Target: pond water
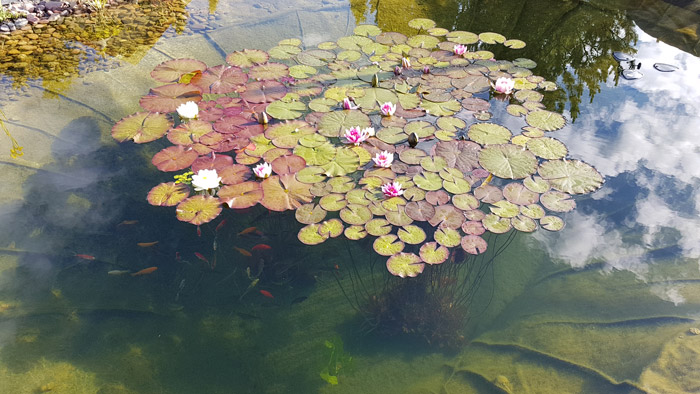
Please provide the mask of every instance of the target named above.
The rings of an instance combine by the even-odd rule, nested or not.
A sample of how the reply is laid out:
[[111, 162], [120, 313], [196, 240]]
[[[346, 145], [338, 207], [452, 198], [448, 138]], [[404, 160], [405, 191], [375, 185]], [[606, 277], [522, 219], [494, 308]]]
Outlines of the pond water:
[[[3, 38], [2, 105], [8, 130], [23, 148], [24, 156], [10, 158], [10, 141], [2, 135], [0, 209], [0, 392], [5, 393], [624, 393], [695, 393], [700, 382], [700, 259], [700, 141], [700, 81], [700, 4], [696, 1], [427, 1], [220, 2], [194, 0], [121, 5], [102, 19], [87, 17], [41, 28], [25, 44], [14, 35]], [[168, 143], [117, 144], [109, 134], [114, 123], [139, 110], [139, 99], [156, 85], [149, 73], [159, 64], [173, 58], [197, 58], [211, 66], [224, 63], [226, 54], [245, 48], [269, 49], [285, 38], [299, 38], [305, 48], [352, 34], [356, 25], [375, 24], [385, 31], [416, 34], [407, 24], [413, 18], [431, 18], [443, 29], [499, 33], [528, 43], [514, 55], [503, 48], [493, 51], [498, 59], [529, 58], [538, 63], [532, 72], [558, 84], [559, 90], [545, 93], [544, 106], [567, 117], [566, 127], [552, 134], [567, 145], [570, 160], [580, 159], [594, 166], [606, 180], [601, 190], [576, 198], [576, 210], [562, 214], [567, 226], [560, 231], [516, 235], [485, 272], [471, 303], [469, 323], [441, 346], [416, 336], [384, 336], [368, 330], [348, 299], [358, 278], [383, 283], [389, 275], [370, 245], [336, 239], [317, 246], [304, 246], [296, 237], [301, 226], [290, 213], [271, 213], [259, 207], [241, 211], [225, 210], [226, 225], [217, 221], [198, 227], [176, 220], [173, 208], [149, 206], [145, 196], [154, 185], [172, 179], [151, 165], [151, 157]], [[642, 78], [625, 80], [612, 53], [618, 51], [635, 56]], [[492, 100], [492, 115], [515, 133], [525, 123], [507, 115], [503, 102]], [[151, 266], [158, 270], [142, 275], [109, 275], [124, 271], [134, 273]], [[675, 64], [675, 72], [657, 71], [654, 63]], [[323, 372], [339, 380], [336, 386], [321, 378]], [[10, 54], [10, 45], [26, 47]], [[266, 246], [248, 257], [253, 246]]]

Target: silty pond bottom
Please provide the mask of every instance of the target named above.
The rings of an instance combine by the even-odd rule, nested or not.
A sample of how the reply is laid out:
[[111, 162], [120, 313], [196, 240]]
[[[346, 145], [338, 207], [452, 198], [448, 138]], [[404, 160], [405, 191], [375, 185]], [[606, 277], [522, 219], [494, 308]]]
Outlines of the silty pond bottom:
[[[334, 2], [318, 5], [300, 3], [212, 4], [142, 3], [125, 12], [116, 6], [93, 40], [53, 36], [63, 30], [49, 23], [59, 56], [51, 66], [30, 55], [24, 72], [7, 70], [3, 78], [8, 93], [2, 104], [8, 129], [23, 148], [24, 156], [10, 159], [9, 144], [1, 153], [4, 173], [0, 269], [0, 381], [7, 392], [377, 392], [650, 392], [691, 392], [698, 378], [695, 367], [698, 262], [696, 142], [691, 133], [698, 128], [696, 90], [686, 88], [698, 83], [697, 14], [693, 4], [680, 8], [658, 0], [640, 5], [534, 1], [518, 3], [375, 4]], [[560, 231], [516, 235], [485, 273], [469, 306], [469, 321], [455, 341], [432, 346], [423, 338], [370, 328], [341, 291], [337, 278], [352, 300], [360, 285], [380, 289], [388, 279], [384, 257], [372, 251], [373, 235], [368, 242], [346, 242], [342, 236], [311, 247], [298, 241], [299, 224], [293, 212], [270, 212], [259, 205], [246, 212], [225, 208], [221, 218], [199, 227], [176, 220], [174, 208], [152, 207], [144, 197], [153, 186], [173, 179], [150, 164], [153, 155], [172, 144], [164, 139], [143, 145], [115, 143], [109, 132], [120, 119], [142, 110], [138, 100], [158, 84], [149, 73], [160, 64], [174, 58], [196, 58], [211, 66], [226, 64], [226, 55], [249, 47], [268, 51], [284, 39], [299, 38], [304, 50], [353, 34], [356, 25], [375, 24], [384, 31], [416, 35], [408, 21], [430, 17], [441, 29], [495, 33], [527, 43], [521, 50], [489, 46], [496, 59], [531, 58], [536, 64], [532, 72], [558, 84], [558, 91], [541, 91], [545, 109], [565, 115], [566, 126], [547, 135], [567, 144], [567, 160], [588, 162], [604, 176], [605, 184], [596, 193], [575, 197], [576, 209], [560, 215], [567, 225]], [[482, 110], [459, 109], [466, 130], [475, 123], [497, 122], [518, 136], [526, 121], [507, 113], [507, 106], [524, 104], [514, 97], [500, 102], [487, 89], [474, 95], [489, 105]], [[613, 52], [625, 52], [641, 63], [641, 79], [624, 80]], [[680, 67], [666, 74], [652, 68], [658, 62]], [[454, 278], [446, 275], [438, 288], [451, 285]], [[499, 236], [489, 242], [489, 247], [508, 240]], [[156, 9], [166, 17], [143, 17]], [[430, 266], [415, 279], [429, 278]], [[398, 293], [408, 301], [417, 293]], [[370, 115], [373, 122], [382, 121], [376, 111]], [[492, 116], [487, 122], [473, 115]]]

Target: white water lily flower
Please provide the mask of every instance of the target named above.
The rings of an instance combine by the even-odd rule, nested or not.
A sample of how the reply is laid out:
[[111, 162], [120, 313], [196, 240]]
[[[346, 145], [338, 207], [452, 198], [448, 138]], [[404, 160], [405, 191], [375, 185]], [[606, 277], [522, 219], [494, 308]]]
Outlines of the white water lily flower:
[[213, 169], [211, 170], [203, 169], [198, 171], [198, 173], [192, 176], [192, 184], [196, 191], [200, 191], [212, 189], [219, 187], [222, 178], [218, 176], [217, 171]]
[[198, 115], [198, 110], [199, 112], [198, 106], [195, 102], [191, 101], [187, 101], [187, 102], [177, 107], [177, 112], [180, 117], [184, 119], [196, 119]]
[[504, 77], [500, 77], [493, 86], [496, 91], [500, 93], [505, 94], [507, 95], [511, 93], [514, 87], [515, 82], [512, 79]]
[[376, 154], [376, 156], [372, 159], [374, 162], [376, 166], [380, 167], [387, 168], [391, 167], [394, 157], [393, 153], [389, 153], [388, 151], [383, 151], [381, 152]]
[[263, 162], [263, 163], [256, 166], [253, 170], [253, 171], [257, 177], [263, 179], [267, 178], [271, 175], [272, 171], [272, 168], [270, 164], [266, 162]]

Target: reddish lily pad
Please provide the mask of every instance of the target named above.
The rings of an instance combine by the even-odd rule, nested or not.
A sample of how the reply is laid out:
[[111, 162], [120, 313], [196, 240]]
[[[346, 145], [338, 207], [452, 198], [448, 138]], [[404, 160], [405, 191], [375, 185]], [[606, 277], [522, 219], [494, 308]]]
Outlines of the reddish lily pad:
[[418, 221], [427, 221], [431, 219], [435, 214], [435, 207], [430, 203], [426, 201], [413, 201], [406, 204], [405, 211], [408, 216], [412, 219]]
[[440, 264], [446, 261], [449, 257], [450, 253], [449, 249], [445, 247], [440, 245], [436, 242], [429, 242], [422, 245], [419, 252], [422, 261], [428, 264], [433, 265]]
[[374, 250], [379, 254], [385, 256], [392, 256], [401, 252], [402, 252], [405, 246], [404, 242], [398, 240], [397, 235], [389, 234], [378, 237], [374, 242], [373, 245]]
[[471, 220], [464, 223], [461, 228], [467, 234], [475, 235], [479, 235], [483, 234], [486, 230], [481, 222], [482, 221]]
[[218, 175], [222, 178], [221, 182], [224, 184], [231, 185], [241, 183], [247, 180], [252, 176], [252, 172], [248, 166], [239, 164], [233, 164], [223, 167], [218, 170]]
[[150, 204], [156, 206], [175, 206], [188, 197], [190, 193], [190, 188], [182, 184], [177, 184], [174, 182], [169, 182], [167, 183], [161, 183], [150, 190], [147, 196], [147, 199]]
[[476, 143], [469, 141], [439, 141], [434, 148], [434, 154], [444, 158], [447, 162], [448, 166], [459, 170], [464, 173], [467, 173], [471, 171], [475, 168], [480, 168], [479, 161], [479, 154], [481, 147]]
[[503, 199], [503, 195], [501, 189], [492, 185], [482, 185], [474, 189], [474, 196], [478, 199], [486, 203], [494, 203]]
[[298, 156], [294, 155], [286, 155], [278, 157], [271, 162], [272, 169], [277, 175], [293, 174], [297, 172], [306, 167], [306, 161], [302, 158]]
[[[177, 145], [190, 145], [194, 143], [199, 142], [202, 137], [212, 132], [213, 128], [211, 123], [203, 120], [191, 120], [187, 122], [182, 123], [175, 128], [170, 130], [168, 133], [168, 140]], [[166, 120], [166, 124], [171, 123]]]
[[387, 261], [387, 270], [393, 275], [398, 276], [403, 278], [408, 277], [415, 277], [424, 271], [425, 264], [421, 262], [421, 258], [413, 253], [400, 253], [391, 257]]
[[293, 173], [284, 175], [274, 175], [267, 178], [262, 182], [263, 197], [261, 204], [265, 207], [273, 211], [279, 211], [292, 210], [298, 208], [305, 203], [310, 202], [313, 198], [310, 192], [311, 185], [297, 181]]
[[189, 74], [198, 71], [202, 71], [206, 70], [207, 66], [204, 62], [195, 59], [184, 58], [180, 59], [172, 59], [164, 62], [155, 67], [153, 71], [151, 71], [151, 77], [156, 81], [168, 83], [178, 82], [183, 75]]
[[209, 170], [214, 169], [218, 171], [233, 164], [233, 157], [226, 155], [217, 155], [213, 156], [205, 156], [197, 158], [191, 165], [192, 171], [196, 173], [204, 168]]
[[484, 253], [487, 249], [487, 243], [481, 236], [475, 235], [470, 234], [463, 237], [460, 243], [463, 250], [470, 254], [475, 255]]
[[154, 155], [152, 159], [152, 162], [159, 170], [167, 172], [172, 171], [178, 171], [190, 167], [194, 161], [199, 157], [198, 153], [190, 148], [186, 148], [180, 145], [176, 145], [164, 149]]
[[318, 223], [322, 221], [327, 215], [327, 211], [323, 209], [320, 205], [309, 203], [310, 204], [305, 204], [298, 208], [295, 212], [295, 216], [298, 222], [305, 224], [309, 224]]
[[450, 201], [450, 197], [448, 193], [443, 190], [436, 191], [431, 191], [426, 193], [425, 197], [425, 201], [435, 206], [440, 205], [444, 205]]
[[462, 211], [450, 204], [447, 204], [436, 207], [434, 216], [429, 220], [430, 224], [435, 227], [446, 227], [454, 229], [460, 228], [464, 222], [465, 218]]
[[123, 142], [130, 139], [137, 143], [144, 143], [153, 141], [161, 137], [166, 134], [171, 125], [170, 122], [165, 114], [144, 112], [138, 112], [122, 119], [113, 126], [111, 133], [113, 138], [119, 142]]
[[262, 200], [263, 196], [263, 190], [258, 182], [249, 181], [231, 185], [226, 185], [221, 188], [217, 194], [219, 198], [231, 208], [234, 209], [242, 209], [252, 207]]
[[270, 103], [283, 97], [287, 94], [287, 89], [285, 85], [279, 82], [272, 80], [273, 81], [268, 80], [264, 81], [260, 81], [250, 82], [245, 85], [246, 89], [244, 92], [240, 93], [240, 97], [244, 99], [245, 101], [253, 103]]
[[223, 65], [211, 67], [204, 71], [199, 79], [193, 82], [196, 86], [200, 88], [203, 93], [220, 94], [224, 94], [234, 92], [241, 89], [248, 80], [248, 75], [242, 72], [241, 68]]
[[221, 205], [221, 201], [217, 198], [207, 195], [198, 195], [189, 198], [179, 203], [176, 209], [176, 213], [178, 220], [190, 223], [196, 225], [200, 225], [211, 221], [219, 215], [222, 209]]
[[521, 183], [514, 182], [510, 183], [503, 188], [503, 194], [506, 199], [511, 202], [515, 204], [522, 205], [527, 205], [535, 203], [538, 201], [538, 194], [533, 192], [529, 190]]

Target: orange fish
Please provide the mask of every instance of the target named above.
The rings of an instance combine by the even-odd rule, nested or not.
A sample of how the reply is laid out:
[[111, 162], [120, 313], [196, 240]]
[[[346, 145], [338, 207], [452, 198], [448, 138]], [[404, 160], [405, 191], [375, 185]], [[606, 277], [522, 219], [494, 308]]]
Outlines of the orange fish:
[[131, 276], [139, 276], [149, 274], [157, 270], [159, 268], [154, 266], [153, 267], [149, 267], [136, 272], [131, 274]]
[[269, 291], [265, 290], [261, 290], [258, 292], [264, 296], [268, 298], [269, 298], [273, 299], [274, 297]]
[[137, 246], [142, 247], [144, 248], [153, 246], [159, 243], [159, 241], [154, 241], [152, 242], [147, 242], [137, 243]]
[[209, 264], [209, 262], [207, 258], [203, 255], [201, 253], [195, 252], [194, 251], [195, 256], [199, 259]]
[[271, 250], [272, 248], [272, 247], [266, 244], [260, 244], [253, 246], [251, 250], [254, 251]]
[[197, 236], [200, 237], [201, 237], [202, 233], [200, 226], [197, 226]]
[[241, 254], [247, 257], [251, 257], [252, 255], [252, 253], [244, 249], [237, 247], [235, 247], [233, 248]]
[[227, 221], [228, 220], [224, 219], [216, 226], [215, 231], [216, 232], [217, 232], [223, 228]]
[[75, 254], [75, 258], [76, 257], [86, 260], [95, 260], [96, 258], [95, 256], [84, 254]]
[[257, 228], [255, 227], [249, 227], [245, 229], [238, 233], [239, 236], [245, 235], [253, 233], [257, 231]]
[[125, 220], [121, 222], [116, 226], [132, 225], [136, 224], [140, 221], [136, 220]]

